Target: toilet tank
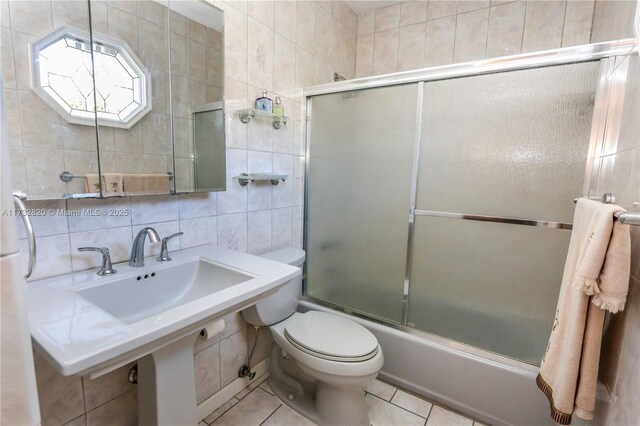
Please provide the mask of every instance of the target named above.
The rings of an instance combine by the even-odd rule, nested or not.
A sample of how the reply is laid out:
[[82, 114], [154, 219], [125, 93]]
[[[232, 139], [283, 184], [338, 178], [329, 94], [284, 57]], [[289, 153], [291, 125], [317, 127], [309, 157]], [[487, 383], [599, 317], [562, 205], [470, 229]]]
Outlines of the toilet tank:
[[[242, 311], [244, 318], [249, 324], [263, 326], [269, 326], [284, 320], [296, 312], [297, 308], [298, 302], [302, 294], [302, 277], [299, 276], [289, 281], [274, 293], [262, 299], [254, 305]], [[286, 248], [266, 253], [262, 257], [301, 268], [305, 259], [305, 253], [303, 250], [291, 248]]]

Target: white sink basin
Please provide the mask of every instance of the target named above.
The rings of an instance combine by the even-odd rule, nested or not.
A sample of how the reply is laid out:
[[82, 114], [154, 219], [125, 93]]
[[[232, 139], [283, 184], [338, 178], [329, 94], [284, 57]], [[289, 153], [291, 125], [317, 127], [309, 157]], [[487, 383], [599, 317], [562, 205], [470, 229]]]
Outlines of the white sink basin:
[[249, 280], [256, 277], [201, 258], [196, 260], [179, 263], [172, 262], [161, 268], [157, 267], [149, 269], [138, 275], [118, 278], [117, 273], [110, 282], [75, 291], [82, 297], [121, 321], [126, 323], [131, 324], [193, 301], [229, 287]]
[[27, 298], [30, 330], [36, 347], [62, 375], [92, 374], [128, 360], [135, 360], [190, 333], [197, 333], [208, 322], [249, 306], [300, 274], [299, 268], [211, 245], [206, 245], [172, 253], [173, 261], [158, 263], [154, 257], [147, 257], [143, 268], [130, 267], [125, 263], [114, 265], [118, 273], [109, 277], [96, 276], [96, 269], [74, 273], [28, 283]]

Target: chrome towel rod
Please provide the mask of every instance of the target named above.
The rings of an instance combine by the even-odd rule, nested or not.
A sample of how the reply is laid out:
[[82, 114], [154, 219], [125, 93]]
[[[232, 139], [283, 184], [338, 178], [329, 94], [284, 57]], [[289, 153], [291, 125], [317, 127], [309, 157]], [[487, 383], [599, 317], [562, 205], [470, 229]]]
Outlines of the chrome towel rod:
[[[68, 171], [64, 171], [59, 174], [59, 179], [64, 182], [70, 182], [72, 179], [77, 178], [82, 178], [86, 179], [86, 175], [75, 175]], [[170, 181], [174, 178], [174, 176], [173, 172], [167, 172], [166, 175], [167, 175]], [[146, 174], [149, 176], [164, 176], [165, 174]], [[123, 173], [124, 176], [127, 173]]]
[[[640, 213], [634, 212], [620, 212], [615, 214], [616, 219], [621, 223], [631, 225], [640, 226]], [[604, 193], [602, 198], [592, 197], [587, 197], [590, 199], [596, 201], [600, 201], [605, 204], [610, 204], [615, 203], [615, 196], [611, 193]], [[574, 199], [574, 203], [577, 203], [578, 198]]]

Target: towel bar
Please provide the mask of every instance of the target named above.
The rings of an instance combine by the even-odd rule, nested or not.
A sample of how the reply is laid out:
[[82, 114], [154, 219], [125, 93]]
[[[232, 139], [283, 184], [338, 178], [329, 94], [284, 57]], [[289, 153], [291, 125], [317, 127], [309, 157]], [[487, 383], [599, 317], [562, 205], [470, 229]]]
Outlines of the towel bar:
[[[60, 180], [66, 183], [66, 182], [70, 182], [72, 179], [77, 178], [85, 178], [86, 180], [86, 175], [75, 175], [68, 171], [64, 171], [59, 174], [59, 176]], [[173, 172], [167, 172], [166, 175], [168, 176], [169, 180], [173, 180], [174, 176]], [[122, 173], [125, 174], [127, 173]]]
[[[616, 219], [621, 223], [638, 226], [640, 225], [640, 213], [634, 212], [620, 212], [615, 214]], [[611, 193], [604, 193], [602, 198], [592, 197], [587, 197], [590, 199], [596, 201], [600, 201], [605, 204], [610, 204], [615, 203], [615, 196]], [[578, 198], [574, 199], [574, 203], [577, 203]]]

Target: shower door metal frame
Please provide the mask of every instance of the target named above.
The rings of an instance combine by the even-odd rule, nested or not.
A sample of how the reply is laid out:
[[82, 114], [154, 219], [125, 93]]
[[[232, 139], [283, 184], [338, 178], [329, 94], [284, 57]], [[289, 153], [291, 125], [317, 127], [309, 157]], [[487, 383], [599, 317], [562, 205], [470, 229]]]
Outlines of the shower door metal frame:
[[[512, 218], [416, 210], [419, 155], [422, 131], [424, 84], [426, 82], [537, 68], [583, 62], [600, 61], [600, 74], [596, 89], [590, 142], [588, 152], [583, 195], [594, 196], [602, 160], [597, 158], [610, 144], [606, 139], [608, 135], [616, 136], [619, 131], [619, 120], [611, 125], [610, 120], [620, 118], [619, 107], [623, 101], [627, 70], [616, 66], [616, 59], [639, 49], [632, 39], [619, 40], [516, 55], [396, 73], [320, 85], [305, 88], [303, 94], [306, 107], [305, 126], [305, 162], [303, 248], [308, 249], [308, 196], [310, 176], [311, 142], [313, 96], [416, 83], [418, 94], [417, 116], [408, 223], [407, 253], [403, 292], [403, 303], [402, 322], [398, 322], [369, 313], [311, 297], [307, 295], [306, 262], [303, 283], [303, 298], [323, 306], [390, 326], [413, 334], [440, 337], [408, 326], [408, 307], [410, 294], [415, 216], [433, 216], [505, 223], [561, 229], [570, 229], [572, 224]], [[485, 351], [464, 343], [440, 339], [449, 346], [477, 354]], [[492, 353], [503, 362], [506, 356]], [[530, 365], [522, 361], [512, 360], [519, 364]]]

